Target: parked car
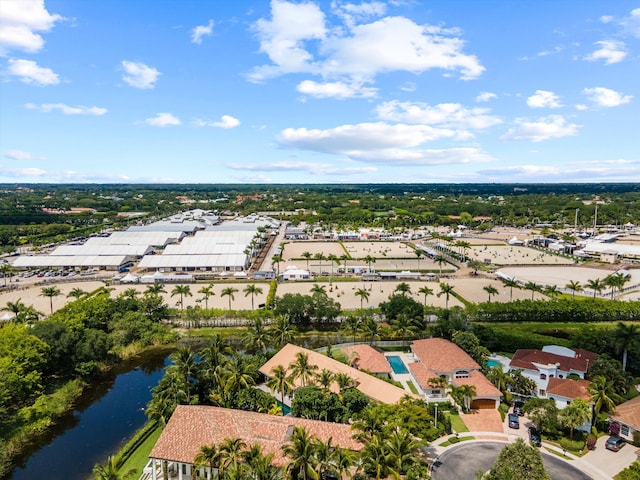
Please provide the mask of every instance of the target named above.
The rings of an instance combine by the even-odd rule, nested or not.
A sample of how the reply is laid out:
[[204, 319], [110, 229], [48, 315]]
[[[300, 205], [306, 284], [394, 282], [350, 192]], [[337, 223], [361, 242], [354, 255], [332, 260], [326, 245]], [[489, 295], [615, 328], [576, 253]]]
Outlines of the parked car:
[[620, 450], [626, 443], [626, 441], [621, 437], [615, 435], [611, 435], [605, 444], [605, 448], [612, 451], [616, 452]]
[[517, 414], [513, 413], [509, 413], [508, 416], [508, 423], [509, 427], [515, 429], [519, 429], [519, 419]]
[[524, 402], [520, 401], [515, 401], [513, 404], [513, 413], [517, 414], [519, 416], [523, 416], [524, 414], [523, 410], [522, 409], [524, 405]]
[[529, 427], [529, 439], [532, 445], [539, 447], [541, 446], [541, 437], [540, 432], [538, 432], [536, 428], [532, 427]]

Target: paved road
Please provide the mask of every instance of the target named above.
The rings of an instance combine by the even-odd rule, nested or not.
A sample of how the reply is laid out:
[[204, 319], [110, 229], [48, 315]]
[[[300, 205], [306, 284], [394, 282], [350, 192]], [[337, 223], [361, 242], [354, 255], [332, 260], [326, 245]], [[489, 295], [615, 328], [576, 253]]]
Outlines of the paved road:
[[[485, 442], [466, 442], [459, 445], [450, 447], [435, 460], [433, 471], [432, 480], [477, 480], [476, 473], [488, 471], [495, 462], [500, 451], [507, 444], [496, 442], [487, 441]], [[546, 469], [553, 480], [593, 480], [590, 476], [576, 469], [568, 463], [553, 455], [543, 453], [543, 461]]]

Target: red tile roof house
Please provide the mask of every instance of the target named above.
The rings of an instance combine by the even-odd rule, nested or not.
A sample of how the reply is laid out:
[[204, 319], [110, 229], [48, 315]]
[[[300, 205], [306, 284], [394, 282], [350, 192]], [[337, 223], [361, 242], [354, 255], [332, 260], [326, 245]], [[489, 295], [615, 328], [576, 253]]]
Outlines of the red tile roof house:
[[350, 364], [359, 370], [363, 370], [379, 376], [391, 377], [392, 369], [388, 361], [383, 353], [369, 345], [365, 344], [359, 344], [339, 349], [347, 356]]
[[412, 352], [417, 361], [408, 365], [411, 374], [424, 392], [427, 401], [441, 401], [447, 398], [446, 390], [430, 383], [429, 379], [436, 377], [442, 377], [455, 386], [471, 385], [476, 388], [476, 395], [471, 402], [471, 409], [497, 409], [500, 403], [501, 393], [481, 372], [481, 367], [462, 349], [448, 340], [437, 338], [432, 338], [414, 341], [411, 345]]
[[[561, 410], [571, 403], [574, 399], [579, 398], [591, 403], [593, 414], [593, 402], [590, 401], [591, 396], [587, 389], [591, 383], [589, 380], [574, 380], [563, 378], [557, 378], [555, 377], [548, 380], [547, 391], [547, 398], [555, 401], [557, 407]], [[576, 429], [587, 432], [591, 432], [591, 421], [589, 420]]]
[[354, 451], [360, 451], [363, 446], [352, 438], [353, 433], [350, 425], [304, 419], [288, 416], [284, 417], [245, 411], [198, 405], [178, 405], [149, 455], [150, 460], [143, 472], [143, 477], [150, 480], [163, 480], [163, 465], [168, 469], [170, 479], [187, 480], [195, 479], [198, 472], [198, 478], [214, 478], [208, 467], [200, 467], [197, 473], [193, 461], [202, 446], [219, 445], [227, 438], [240, 438], [249, 446], [256, 444], [261, 446], [264, 454], [274, 453], [273, 464], [277, 466], [285, 466], [288, 460], [282, 453], [282, 446], [286, 444], [295, 426], [304, 427], [308, 433], [325, 442], [332, 438], [333, 444]]
[[544, 347], [540, 350], [520, 349], [516, 351], [509, 365], [509, 370], [521, 370], [523, 375], [537, 383], [537, 396], [543, 398], [547, 396], [548, 383], [550, 378], [567, 378], [570, 374], [575, 374], [582, 379], [584, 379], [590, 364], [598, 356], [594, 353], [586, 350], [578, 349], [573, 350], [562, 346], [553, 345]]
[[620, 427], [619, 435], [629, 441], [633, 441], [633, 434], [640, 431], [640, 395], [617, 406], [614, 414], [610, 415], [611, 422], [616, 424]]

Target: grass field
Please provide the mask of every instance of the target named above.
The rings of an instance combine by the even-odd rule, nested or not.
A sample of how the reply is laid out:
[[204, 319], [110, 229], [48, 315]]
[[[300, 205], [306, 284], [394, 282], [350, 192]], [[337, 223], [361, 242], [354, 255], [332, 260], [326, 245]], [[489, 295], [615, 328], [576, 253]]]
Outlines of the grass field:
[[147, 438], [129, 457], [119, 470], [119, 473], [123, 474], [132, 469], [136, 469], [136, 473], [135, 478], [139, 478], [144, 468], [149, 460], [149, 455], [153, 447], [157, 441], [162, 431], [162, 430], [158, 425], [150, 434]]
[[449, 416], [451, 423], [452, 430], [458, 433], [466, 432], [470, 431], [464, 423], [462, 419], [459, 414], [450, 413]]

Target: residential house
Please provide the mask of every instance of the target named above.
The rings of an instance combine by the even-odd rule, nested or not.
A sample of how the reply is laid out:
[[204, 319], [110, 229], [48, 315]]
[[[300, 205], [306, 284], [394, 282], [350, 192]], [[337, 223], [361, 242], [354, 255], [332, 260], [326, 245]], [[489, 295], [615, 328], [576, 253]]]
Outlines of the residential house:
[[408, 364], [411, 374], [425, 394], [426, 399], [431, 401], [445, 399], [447, 395], [446, 389], [437, 381], [432, 380], [439, 377], [445, 379], [447, 383], [457, 387], [464, 385], [470, 385], [476, 388], [476, 396], [472, 398], [471, 409], [488, 409], [499, 408], [501, 393], [482, 373], [480, 365], [476, 362], [461, 348], [448, 340], [439, 338], [431, 338], [414, 341], [410, 346], [416, 362]]
[[634, 434], [640, 431], [640, 395], [617, 406], [614, 413], [610, 415], [610, 421], [619, 427], [619, 435], [629, 441], [633, 441]]
[[194, 460], [202, 446], [220, 445], [227, 438], [240, 439], [250, 446], [256, 444], [260, 446], [264, 454], [274, 454], [273, 464], [282, 467], [286, 465], [288, 459], [283, 455], [282, 446], [286, 444], [295, 427], [303, 427], [310, 434], [325, 442], [331, 439], [334, 445], [354, 451], [362, 450], [362, 444], [354, 440], [351, 425], [305, 419], [288, 416], [278, 416], [247, 411], [200, 405], [178, 405], [149, 455], [150, 460], [143, 472], [143, 478], [151, 480], [161, 480], [165, 478], [181, 480], [191, 480], [197, 478], [215, 478], [209, 467], [195, 467]]
[[[548, 380], [547, 391], [547, 398], [554, 400], [558, 409], [562, 410], [574, 400], [579, 398], [588, 402], [591, 404], [593, 414], [593, 404], [590, 400], [591, 396], [588, 390], [588, 386], [592, 383], [588, 380], [575, 380], [564, 378], [559, 378], [555, 377]], [[591, 418], [581, 426], [576, 429], [590, 433], [591, 427]]]
[[291, 265], [286, 267], [284, 271], [280, 273], [280, 280], [284, 281], [309, 280], [311, 277], [309, 271], [301, 269]]
[[347, 357], [350, 365], [360, 370], [372, 373], [378, 376], [391, 377], [392, 369], [384, 354], [380, 351], [367, 344], [358, 344], [348, 347], [344, 347], [340, 349]]
[[584, 380], [590, 364], [598, 356], [590, 351], [579, 349], [571, 349], [556, 345], [546, 346], [542, 350], [524, 349], [518, 349], [509, 363], [509, 370], [521, 370], [523, 375], [536, 383], [537, 389], [536, 393], [538, 397], [546, 398], [548, 389], [549, 379], [556, 378], [564, 379], [573, 374]]

